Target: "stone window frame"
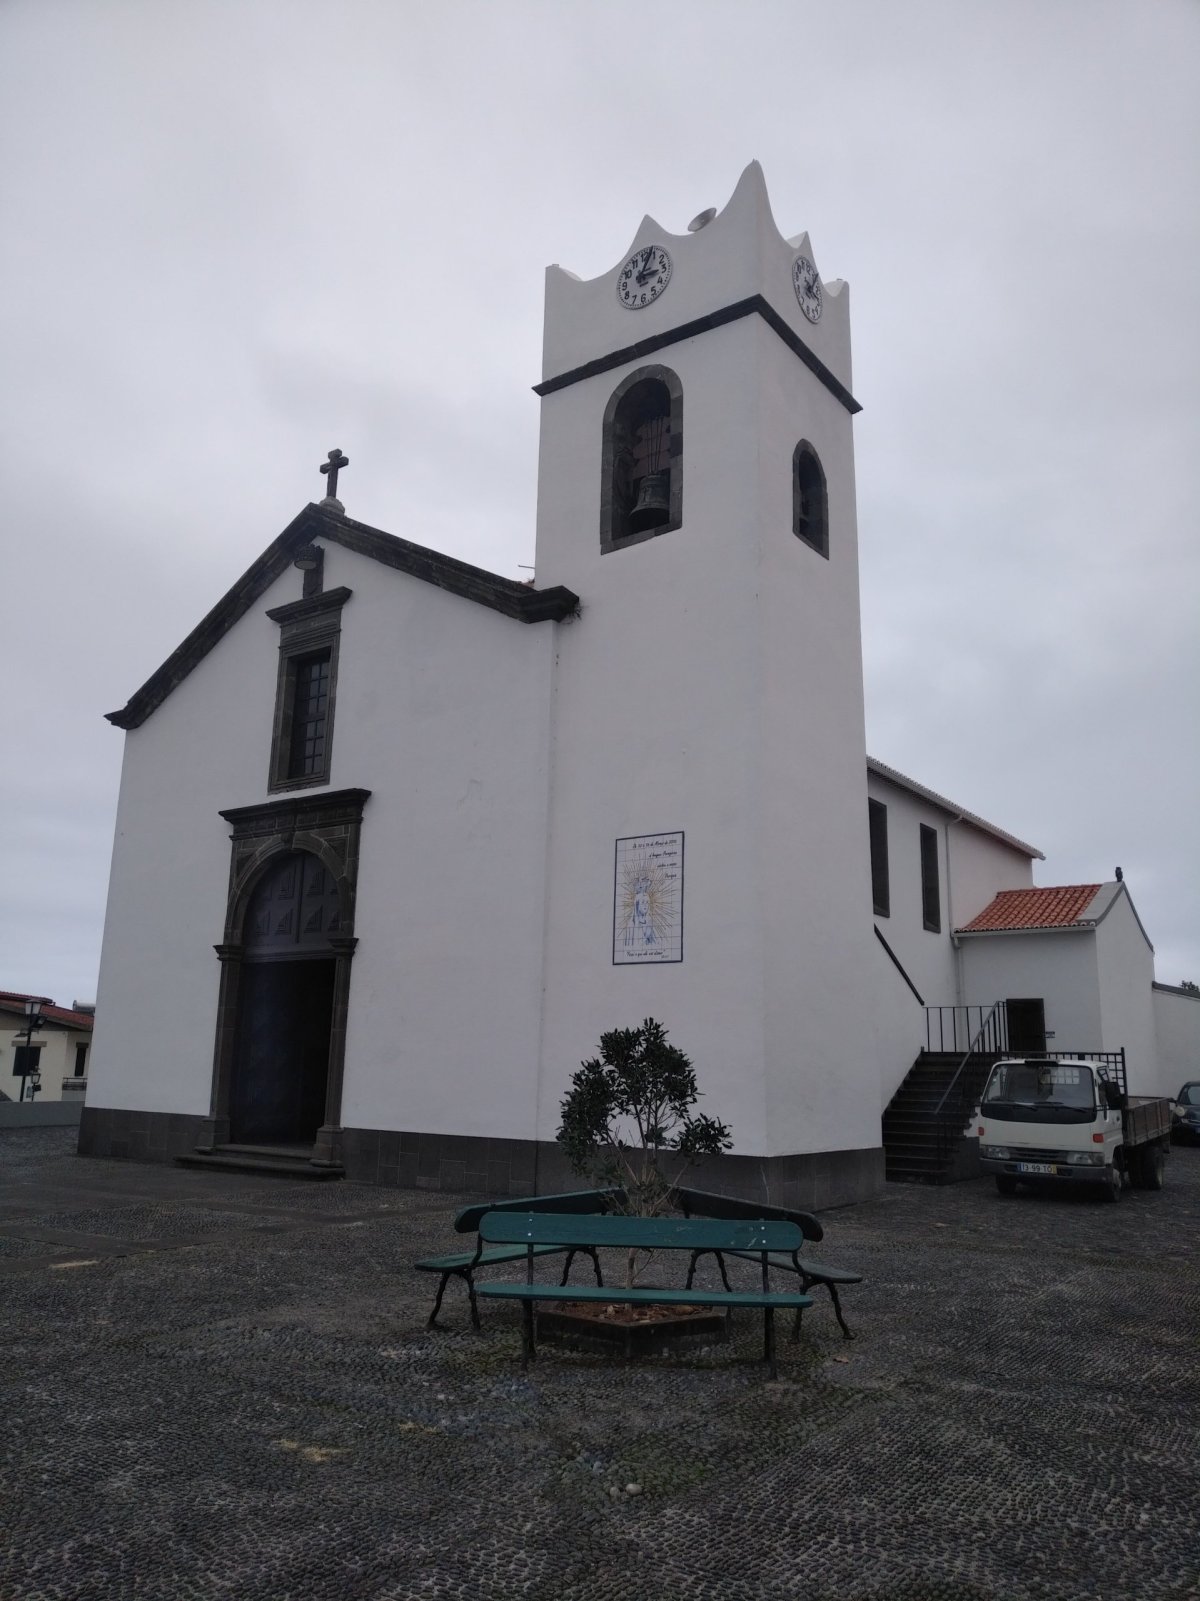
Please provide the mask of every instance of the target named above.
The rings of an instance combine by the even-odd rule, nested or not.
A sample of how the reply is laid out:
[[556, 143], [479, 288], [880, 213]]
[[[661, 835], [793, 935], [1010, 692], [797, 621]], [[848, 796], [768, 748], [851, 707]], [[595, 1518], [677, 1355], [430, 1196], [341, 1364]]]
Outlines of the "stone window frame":
[[317, 857], [331, 874], [338, 888], [340, 933], [329, 938], [335, 969], [325, 1120], [317, 1134], [311, 1160], [315, 1166], [341, 1167], [341, 1107], [352, 960], [357, 944], [354, 926], [363, 811], [371, 791], [351, 789], [224, 810], [219, 814], [231, 827], [231, 857], [223, 940], [213, 947], [221, 964], [209, 1116], [202, 1123], [198, 1150], [210, 1152], [229, 1141], [231, 1100], [236, 1058], [236, 1033], [246, 947], [245, 924], [250, 901], [263, 874], [280, 855], [300, 850]]
[[[829, 516], [827, 479], [817, 451], [808, 440], [802, 439], [796, 445], [792, 460], [793, 519], [792, 533], [825, 559], [829, 560]], [[816, 499], [816, 512], [805, 510], [805, 496]]]
[[[353, 592], [341, 587], [266, 611], [266, 615], [280, 626], [279, 661], [267, 792], [276, 793], [320, 786], [330, 783], [342, 608]], [[298, 666], [302, 661], [328, 652], [329, 682], [325, 728], [323, 762], [315, 772], [296, 776], [289, 774]]]
[[[624, 549], [676, 530], [682, 525], [683, 387], [678, 375], [669, 367], [653, 364], [638, 368], [626, 375], [609, 397], [604, 414], [602, 428], [602, 475], [600, 505], [600, 545], [602, 555]], [[668, 520], [658, 527], [618, 537], [614, 526], [617, 513], [615, 483], [618, 450], [617, 415], [621, 403], [630, 390], [647, 379], [661, 382], [667, 390], [670, 402], [667, 453], [670, 470], [670, 499]]]

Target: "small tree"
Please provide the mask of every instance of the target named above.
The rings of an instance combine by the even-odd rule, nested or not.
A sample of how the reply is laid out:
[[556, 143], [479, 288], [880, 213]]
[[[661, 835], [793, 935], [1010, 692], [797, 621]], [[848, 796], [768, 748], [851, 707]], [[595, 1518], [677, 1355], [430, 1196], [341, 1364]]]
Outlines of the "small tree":
[[[674, 1188], [692, 1162], [731, 1147], [732, 1139], [727, 1125], [692, 1110], [700, 1096], [695, 1072], [687, 1055], [667, 1042], [666, 1029], [651, 1017], [638, 1028], [613, 1030], [601, 1036], [600, 1056], [582, 1063], [562, 1101], [559, 1139], [575, 1171], [599, 1184], [622, 1187], [626, 1198], [622, 1210], [629, 1215], [654, 1216], [667, 1209]], [[628, 1282], [633, 1285], [635, 1254], [630, 1252]], [[671, 1173], [664, 1172], [662, 1158], [670, 1152]]]

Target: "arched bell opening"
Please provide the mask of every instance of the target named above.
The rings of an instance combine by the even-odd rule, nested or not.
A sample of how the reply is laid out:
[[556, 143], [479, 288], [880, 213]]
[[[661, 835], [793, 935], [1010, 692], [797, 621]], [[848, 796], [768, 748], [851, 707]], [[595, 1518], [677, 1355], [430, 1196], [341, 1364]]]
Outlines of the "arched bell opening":
[[611, 397], [604, 418], [601, 546], [604, 552], [646, 539], [680, 526], [682, 501], [682, 389], [675, 374], [663, 367], [650, 367], [628, 374]]
[[795, 448], [793, 459], [793, 533], [827, 559], [829, 555], [828, 510], [828, 498], [826, 478], [818, 457], [810, 444], [802, 440]]
[[294, 849], [269, 858], [244, 902], [229, 1101], [229, 1139], [236, 1144], [312, 1147], [325, 1120], [338, 967], [336, 940], [341, 933], [342, 910], [338, 884], [317, 855]]

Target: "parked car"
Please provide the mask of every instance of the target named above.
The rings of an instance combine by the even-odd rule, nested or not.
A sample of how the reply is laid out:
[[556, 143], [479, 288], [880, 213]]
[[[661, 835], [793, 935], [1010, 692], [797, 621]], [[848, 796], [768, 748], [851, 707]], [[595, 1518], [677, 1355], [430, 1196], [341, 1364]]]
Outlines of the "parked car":
[[1175, 1099], [1172, 1121], [1172, 1139], [1177, 1142], [1200, 1142], [1200, 1081], [1189, 1081], [1183, 1085]]

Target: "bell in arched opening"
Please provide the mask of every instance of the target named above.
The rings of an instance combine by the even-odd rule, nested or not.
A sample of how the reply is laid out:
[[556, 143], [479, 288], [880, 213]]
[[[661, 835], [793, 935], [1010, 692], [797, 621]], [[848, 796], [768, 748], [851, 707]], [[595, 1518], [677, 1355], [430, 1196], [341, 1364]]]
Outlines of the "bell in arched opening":
[[[670, 476], [667, 458], [667, 448], [669, 433], [669, 402], [664, 392], [661, 397], [654, 393], [650, 404], [655, 408], [640, 419], [635, 426], [633, 441], [632, 488], [634, 492], [634, 501], [628, 518], [631, 533], [640, 533], [664, 525], [670, 518]], [[664, 386], [656, 385], [655, 389], [661, 390]]]

